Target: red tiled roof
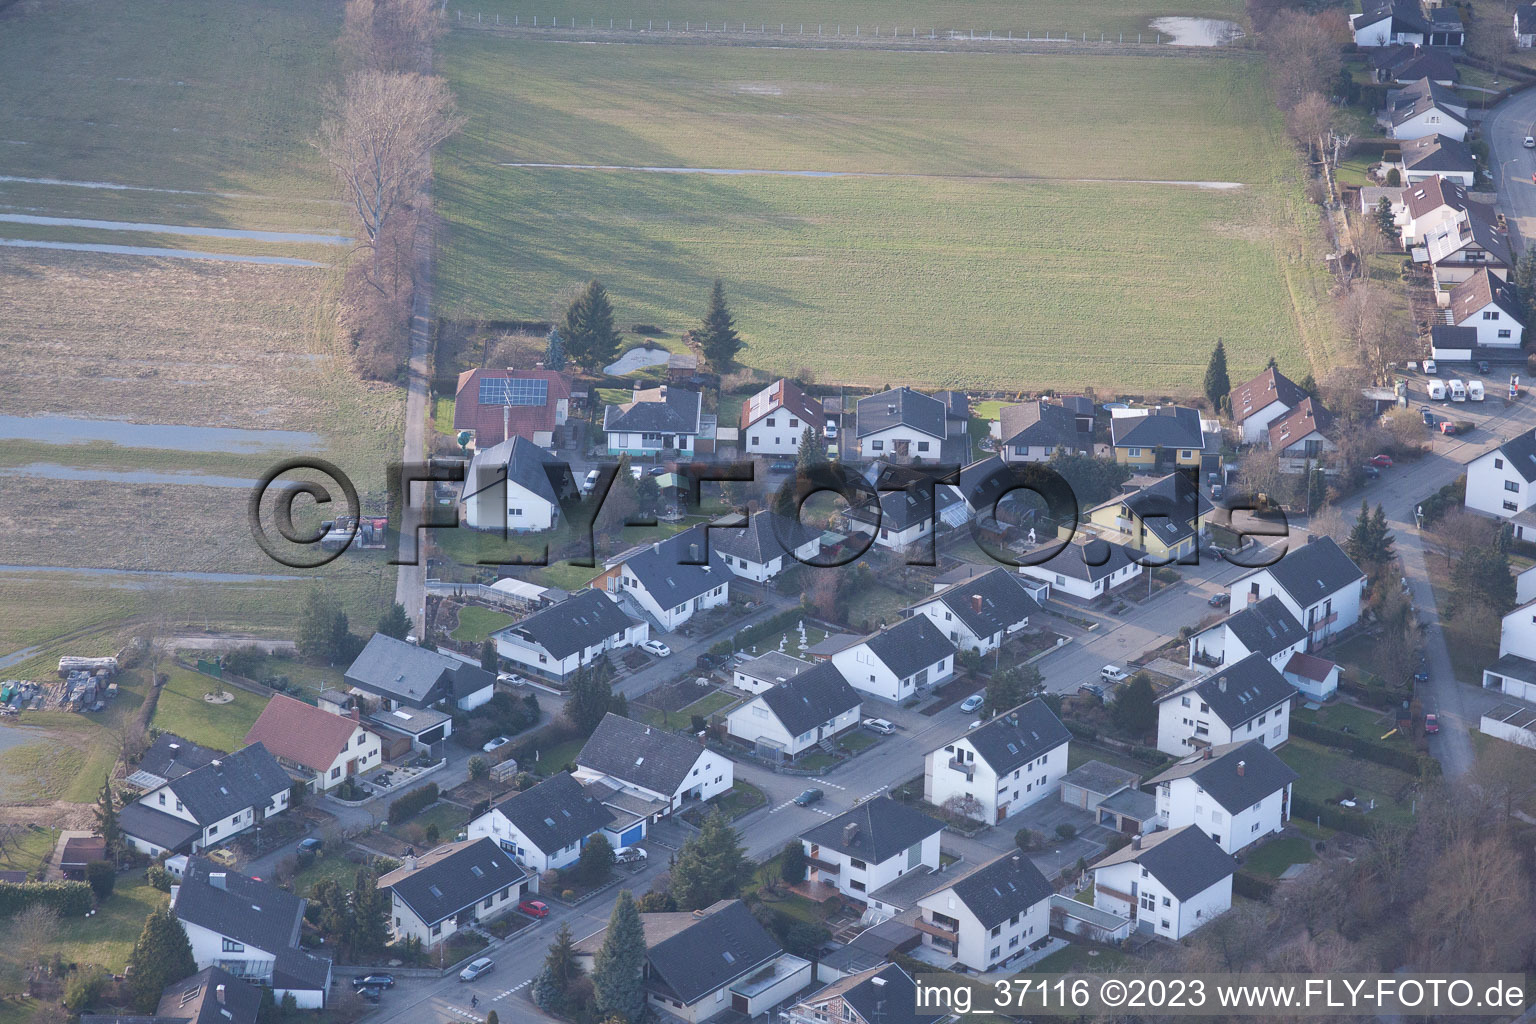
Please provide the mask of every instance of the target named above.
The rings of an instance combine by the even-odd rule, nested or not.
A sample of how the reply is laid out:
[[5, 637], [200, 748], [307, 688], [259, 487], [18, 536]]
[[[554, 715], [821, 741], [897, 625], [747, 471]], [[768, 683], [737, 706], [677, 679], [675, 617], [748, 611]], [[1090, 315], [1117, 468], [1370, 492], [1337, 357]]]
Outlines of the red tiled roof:
[[1324, 431], [1331, 423], [1331, 416], [1312, 397], [1307, 397], [1291, 411], [1271, 423], [1268, 432], [1271, 447], [1278, 452], [1317, 431]]
[[245, 744], [261, 742], [273, 756], [295, 762], [317, 771], [324, 771], [330, 767], [360, 724], [351, 718], [332, 714], [285, 695], [276, 693], [246, 735]]
[[[552, 431], [556, 425], [556, 406], [558, 400], [571, 398], [570, 380], [560, 371], [534, 369], [526, 370], [479, 368], [459, 374], [453, 427], [455, 431], [467, 429], [474, 431], [476, 449], [485, 449], [507, 439], [503, 429], [504, 421], [512, 436], [521, 436], [532, 441], [536, 432]], [[542, 380], [548, 382], [548, 401], [542, 406], [519, 406], [481, 405], [479, 401], [479, 382], [484, 379], [509, 379]]]
[[1326, 680], [1336, 667], [1335, 663], [1308, 653], [1298, 651], [1292, 654], [1285, 667], [1284, 672], [1321, 682]]
[[753, 423], [782, 407], [806, 424], [820, 429], [824, 421], [824, 413], [820, 402], [807, 396], [795, 382], [782, 378], [741, 404], [739, 428], [746, 431]]
[[1269, 368], [1256, 377], [1232, 391], [1229, 398], [1232, 417], [1239, 424], [1250, 415], [1262, 410], [1277, 400], [1289, 409], [1295, 408], [1307, 395], [1301, 388], [1276, 369]]

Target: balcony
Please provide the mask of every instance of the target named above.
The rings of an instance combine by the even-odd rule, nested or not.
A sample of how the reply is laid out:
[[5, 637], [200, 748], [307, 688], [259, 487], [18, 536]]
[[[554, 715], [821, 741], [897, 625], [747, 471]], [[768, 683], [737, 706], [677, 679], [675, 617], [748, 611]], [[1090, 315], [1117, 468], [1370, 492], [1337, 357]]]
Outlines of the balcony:
[[940, 938], [952, 943], [958, 940], [958, 925], [952, 928], [919, 916], [913, 922], [913, 926], [919, 930], [935, 937]]
[[974, 764], [960, 761], [956, 758], [952, 758], [949, 762], [949, 768], [965, 775], [968, 782], [974, 779]]
[[828, 861], [815, 857], [809, 857], [807, 860], [810, 866], [816, 869], [823, 875], [837, 875], [840, 871], [840, 864]]
[[1096, 883], [1095, 888], [1096, 892], [1100, 892], [1111, 898], [1127, 903], [1134, 907], [1136, 903], [1135, 897], [1128, 893], [1122, 892], [1106, 885]]

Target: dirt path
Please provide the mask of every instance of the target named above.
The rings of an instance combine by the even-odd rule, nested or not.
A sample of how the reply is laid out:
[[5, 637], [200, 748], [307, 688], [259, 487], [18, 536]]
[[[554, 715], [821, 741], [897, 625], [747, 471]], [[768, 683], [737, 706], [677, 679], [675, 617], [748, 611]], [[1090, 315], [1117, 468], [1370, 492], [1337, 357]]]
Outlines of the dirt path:
[[95, 830], [95, 808], [93, 804], [52, 801], [38, 804], [12, 804], [0, 805], [0, 824], [38, 825], [53, 828]]

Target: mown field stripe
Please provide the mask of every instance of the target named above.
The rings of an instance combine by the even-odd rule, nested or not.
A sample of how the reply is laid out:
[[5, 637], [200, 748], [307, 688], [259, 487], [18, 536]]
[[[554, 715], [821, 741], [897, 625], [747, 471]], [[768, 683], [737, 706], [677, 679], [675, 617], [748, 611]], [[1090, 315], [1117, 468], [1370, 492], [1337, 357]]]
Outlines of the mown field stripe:
[[45, 226], [79, 227], [110, 231], [124, 231], [275, 242], [305, 243], [327, 245], [350, 245], [355, 241], [348, 236], [295, 232], [286, 232], [105, 220], [82, 218], [0, 213], [0, 222]]
[[148, 256], [169, 258], [301, 267], [327, 267], [326, 263], [289, 257], [222, 254], [191, 250], [105, 244], [76, 243], [0, 238], [0, 246], [23, 248], [34, 248], [111, 254]]

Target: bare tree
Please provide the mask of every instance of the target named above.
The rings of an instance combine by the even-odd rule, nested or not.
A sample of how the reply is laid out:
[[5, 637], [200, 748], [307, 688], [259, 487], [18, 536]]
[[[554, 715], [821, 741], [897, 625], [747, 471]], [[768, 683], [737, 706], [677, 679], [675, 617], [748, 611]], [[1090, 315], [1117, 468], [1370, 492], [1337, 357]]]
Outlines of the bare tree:
[[1412, 917], [1422, 948], [1424, 966], [1433, 969], [1501, 971], [1522, 968], [1532, 948], [1536, 932], [1529, 879], [1524, 875], [1519, 854], [1503, 833], [1466, 839], [1454, 843], [1435, 861], [1430, 873], [1436, 884], [1424, 887]]
[[7, 949], [10, 957], [14, 957], [15, 965], [25, 972], [29, 987], [37, 969], [48, 955], [60, 932], [60, 915], [52, 908], [36, 903], [24, 908], [13, 916], [7, 934]]
[[1342, 65], [1339, 42], [1333, 26], [1321, 16], [1309, 15], [1298, 10], [1291, 9], [1277, 12], [1260, 39], [1266, 53], [1271, 80], [1277, 104], [1288, 112], [1310, 94], [1327, 94]]
[[1319, 156], [1326, 158], [1327, 154], [1325, 139], [1336, 122], [1337, 114], [1333, 105], [1323, 94], [1313, 91], [1304, 96], [1286, 112], [1286, 128], [1296, 143], [1310, 153], [1313, 146], [1317, 147]]
[[1480, 751], [1472, 771], [1470, 780], [1499, 811], [1506, 822], [1536, 797], [1536, 751], [1517, 743], [1491, 743]]
[[1343, 331], [1359, 348], [1362, 359], [1379, 378], [1387, 372], [1389, 363], [1400, 361], [1409, 351], [1413, 336], [1409, 322], [1403, 310], [1395, 305], [1391, 294], [1385, 286], [1370, 280], [1361, 280], [1350, 287], [1338, 301], [1337, 314]]
[[1508, 19], [1499, 17], [1499, 9], [1484, 4], [1472, 12], [1472, 17], [1465, 22], [1466, 36], [1466, 48], [1472, 55], [1494, 65], [1495, 79], [1502, 75], [1515, 49], [1515, 40]]
[[343, 29], [338, 44], [351, 69], [399, 73], [424, 70], [431, 43], [444, 29], [436, 0], [349, 0], [345, 8]]
[[1370, 257], [1388, 249], [1388, 239], [1378, 220], [1372, 216], [1363, 216], [1350, 212], [1348, 219], [1350, 233], [1356, 254], [1364, 268]]

